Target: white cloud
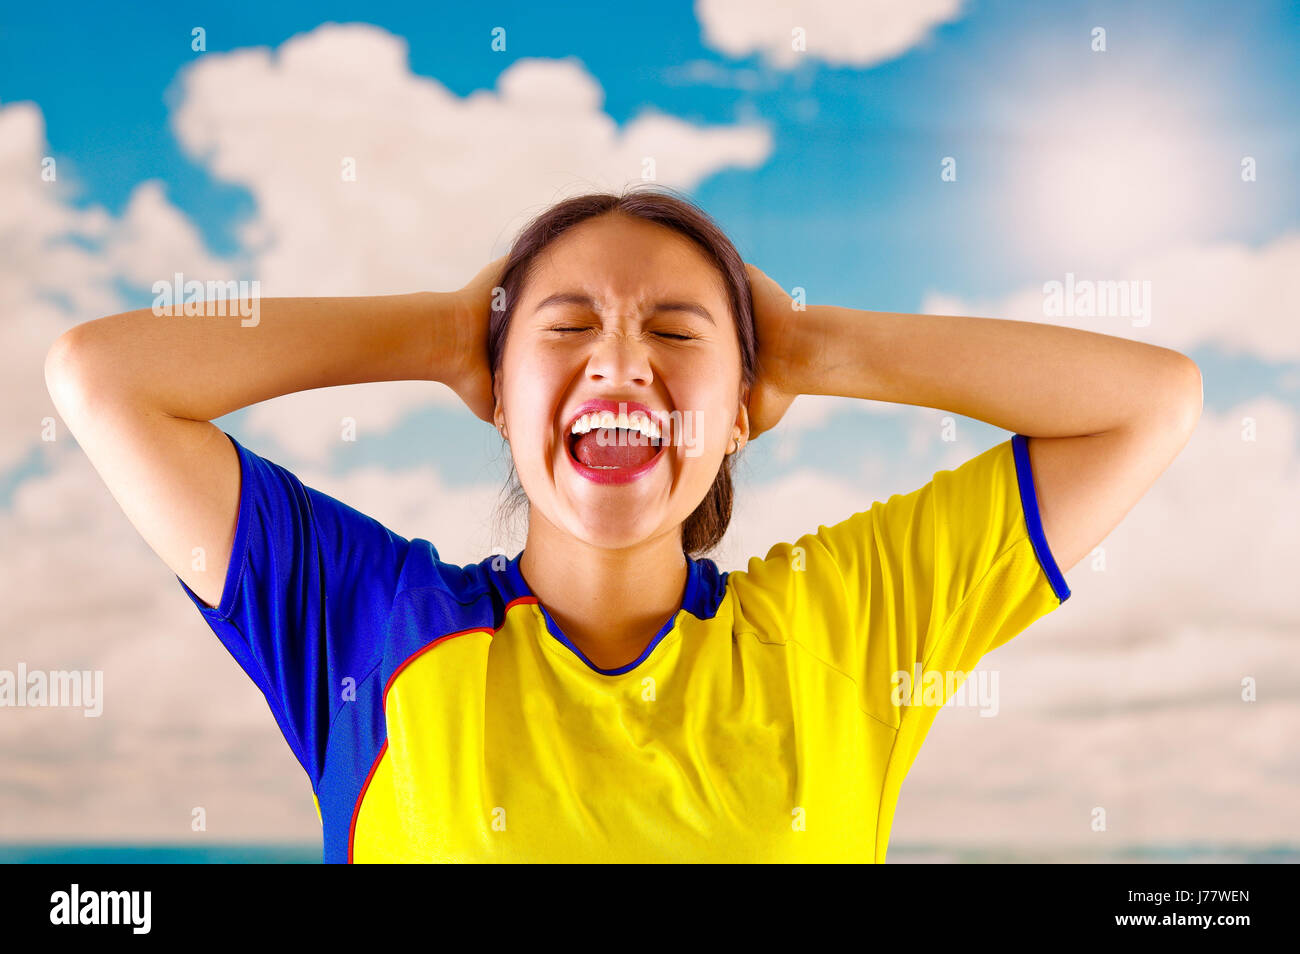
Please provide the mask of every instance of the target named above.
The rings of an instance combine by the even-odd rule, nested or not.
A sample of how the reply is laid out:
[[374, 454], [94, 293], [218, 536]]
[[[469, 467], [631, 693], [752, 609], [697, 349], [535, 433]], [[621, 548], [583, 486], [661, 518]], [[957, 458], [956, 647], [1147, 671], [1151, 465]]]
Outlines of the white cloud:
[[56, 163], [53, 182], [42, 177], [42, 159], [52, 154], [46, 141], [43, 117], [36, 104], [21, 102], [0, 106], [0, 181], [6, 200], [0, 204], [0, 295], [6, 310], [0, 318], [0, 361], [6, 384], [6, 400], [0, 408], [0, 474], [20, 464], [35, 447], [48, 461], [51, 449], [42, 439], [42, 419], [59, 418], [44, 384], [44, 356], [58, 335], [75, 324], [121, 311], [125, 306], [113, 283], [118, 278], [150, 285], [158, 278], [170, 278], [177, 269], [212, 279], [227, 276], [230, 268], [207, 254], [192, 224], [167, 201], [158, 182], [143, 183], [132, 194], [122, 218], [114, 218], [98, 206], [78, 210], [72, 203], [78, 192], [75, 165], [66, 159]]
[[49, 156], [41, 112], [34, 104], [23, 102], [0, 106], [0, 184], [5, 194], [0, 206], [0, 299], [4, 304], [4, 314], [0, 316], [0, 363], [5, 381], [6, 399], [0, 407], [0, 474], [19, 464], [34, 447], [41, 447], [42, 419], [57, 416], [44, 386], [43, 361], [51, 342], [78, 317], [96, 317], [117, 300], [106, 284], [111, 271], [94, 253], [65, 238], [94, 239], [103, 235], [109, 222], [102, 212], [79, 211], [70, 204], [72, 171], [65, 162], [54, 167], [55, 181], [42, 179], [42, 159]]
[[366, 384], [308, 390], [278, 397], [252, 406], [244, 412], [241, 428], [258, 437], [269, 437], [288, 454], [286, 466], [300, 462], [316, 465], [323, 464], [342, 439], [345, 418], [349, 420], [358, 441], [387, 432], [409, 412], [431, 404], [456, 406], [469, 414], [452, 390], [435, 382], [377, 382]]
[[120, 221], [115, 223], [111, 238], [105, 249], [105, 259], [113, 272], [132, 284], [149, 289], [158, 280], [172, 282], [176, 272], [182, 273], [184, 280], [223, 281], [239, 277], [233, 265], [209, 254], [195, 225], [166, 199], [163, 182], [151, 179], [135, 187]]
[[[256, 49], [204, 56], [180, 76], [182, 99], [172, 121], [181, 145], [220, 177], [248, 187], [258, 206], [257, 237], [268, 242], [259, 261], [259, 276], [266, 294], [369, 294], [459, 287], [508, 236], [508, 229], [575, 186], [619, 188], [640, 178], [644, 156], [655, 157], [660, 181], [685, 190], [723, 167], [757, 165], [771, 152], [771, 133], [760, 127], [697, 127], [654, 112], [632, 120], [622, 129], [602, 110], [603, 90], [577, 60], [519, 59], [501, 74], [495, 91], [479, 90], [462, 100], [434, 79], [410, 73], [405, 41], [374, 26], [326, 25], [287, 40], [278, 50]], [[356, 181], [343, 178], [344, 159], [355, 159]]]
[[[921, 311], [932, 314], [973, 315], [1042, 322], [1137, 339], [1181, 351], [1210, 345], [1229, 353], [1244, 353], [1267, 359], [1300, 359], [1300, 334], [1296, 333], [1295, 316], [1300, 313], [1300, 233], [1288, 233], [1257, 249], [1238, 243], [1185, 245], [1139, 260], [1113, 275], [1078, 274], [1073, 277], [1076, 288], [1083, 282], [1112, 281], [1150, 283], [1150, 320], [1137, 315], [1111, 317], [1046, 316], [1043, 284], [1021, 289], [995, 301], [973, 301], [937, 292], [926, 294]], [[1066, 283], [1066, 274], [1044, 276], [1043, 282]]]
[[834, 415], [845, 413], [863, 413], [878, 416], [893, 416], [901, 412], [902, 406], [886, 402], [861, 400], [831, 395], [800, 395], [795, 398], [778, 426], [799, 431], [825, 426]]
[[864, 400], [828, 395], [799, 395], [794, 400], [776, 427], [756, 438], [766, 444], [771, 442], [773, 454], [778, 461], [785, 462], [797, 459], [805, 440], [811, 439], [808, 433], [826, 428], [835, 417], [841, 415], [861, 415], [893, 417], [901, 413], [903, 406], [885, 402]]
[[[706, 44], [733, 58], [741, 58], [759, 52], [776, 68], [790, 69], [807, 56], [834, 65], [867, 67], [896, 58], [924, 41], [935, 27], [959, 17], [963, 0], [868, 0], [851, 4], [838, 0], [806, 0], [798, 5], [778, 0], [696, 0], [696, 11]], [[806, 38], [806, 51], [793, 50], [792, 31], [801, 27]]]

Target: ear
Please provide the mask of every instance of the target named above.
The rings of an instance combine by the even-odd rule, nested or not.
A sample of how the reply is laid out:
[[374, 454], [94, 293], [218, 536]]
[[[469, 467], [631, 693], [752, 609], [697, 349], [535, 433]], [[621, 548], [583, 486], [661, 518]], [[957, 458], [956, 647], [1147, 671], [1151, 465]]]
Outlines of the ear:
[[749, 411], [748, 406], [751, 392], [749, 385], [743, 385], [737, 416], [734, 427], [738, 428], [741, 442], [747, 441], [750, 433]]
[[501, 386], [500, 376], [499, 372], [493, 374], [493, 391], [494, 407], [492, 416], [494, 426], [500, 431], [504, 426], [505, 421], [503, 404], [500, 397]]

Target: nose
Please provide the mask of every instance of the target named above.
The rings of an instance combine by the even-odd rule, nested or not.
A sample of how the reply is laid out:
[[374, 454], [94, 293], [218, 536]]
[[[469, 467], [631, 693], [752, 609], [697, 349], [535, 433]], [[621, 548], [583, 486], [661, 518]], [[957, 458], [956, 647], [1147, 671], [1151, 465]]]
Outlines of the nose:
[[618, 386], [625, 384], [648, 385], [653, 379], [647, 345], [637, 336], [619, 327], [603, 331], [593, 343], [588, 361], [587, 372], [589, 378]]

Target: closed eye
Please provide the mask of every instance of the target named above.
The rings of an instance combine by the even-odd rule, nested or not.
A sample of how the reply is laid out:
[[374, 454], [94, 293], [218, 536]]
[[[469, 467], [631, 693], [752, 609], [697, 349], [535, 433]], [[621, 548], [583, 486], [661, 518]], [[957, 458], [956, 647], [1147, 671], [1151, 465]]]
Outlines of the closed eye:
[[[661, 332], [655, 332], [659, 337], [674, 340], [683, 341], [694, 340], [696, 336], [684, 334]], [[580, 332], [591, 331], [595, 329], [591, 328], [563, 326], [551, 328], [550, 330], [559, 333]]]

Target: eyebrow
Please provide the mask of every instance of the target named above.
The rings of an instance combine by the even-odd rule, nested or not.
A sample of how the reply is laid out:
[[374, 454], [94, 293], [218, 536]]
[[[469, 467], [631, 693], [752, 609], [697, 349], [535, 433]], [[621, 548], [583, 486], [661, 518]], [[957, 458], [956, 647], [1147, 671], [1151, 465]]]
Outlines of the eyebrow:
[[[594, 300], [590, 295], [574, 292], [559, 292], [551, 295], [542, 300], [535, 308], [534, 313], [552, 305], [577, 305], [594, 311], [598, 309]], [[656, 303], [652, 308], [652, 312], [671, 311], [683, 311], [693, 313], [707, 320], [713, 324], [717, 324], [708, 310], [698, 303], [687, 301], [667, 301]]]

